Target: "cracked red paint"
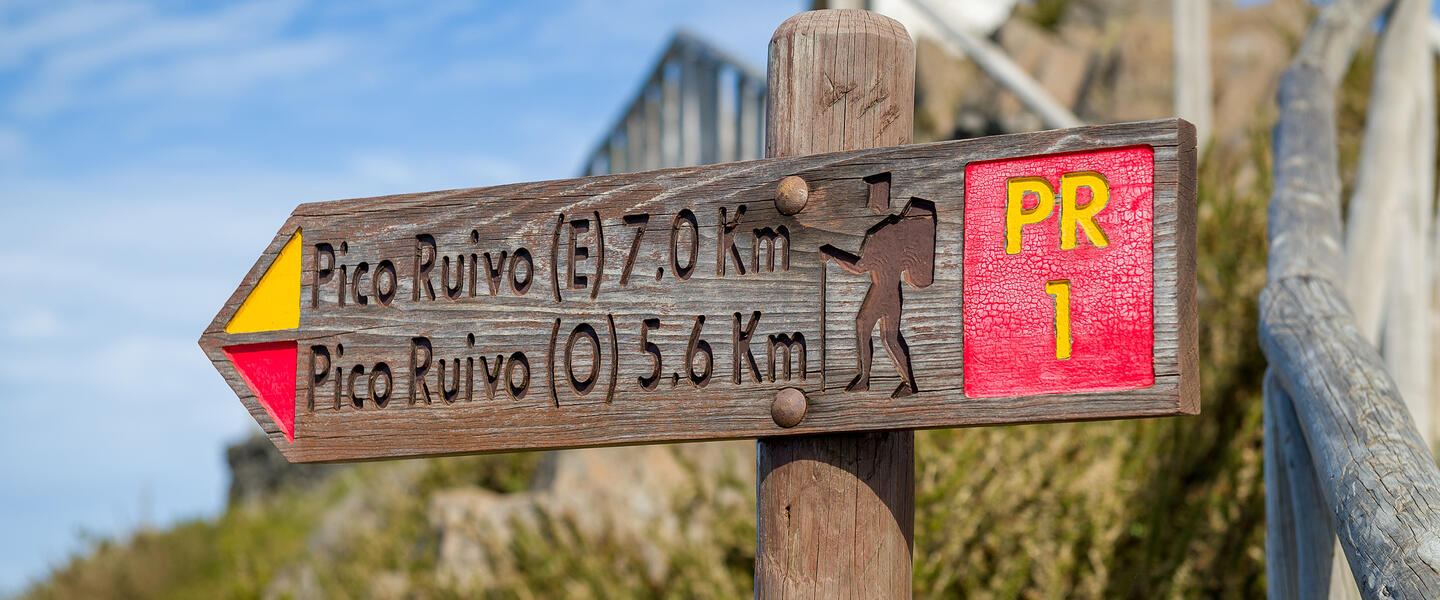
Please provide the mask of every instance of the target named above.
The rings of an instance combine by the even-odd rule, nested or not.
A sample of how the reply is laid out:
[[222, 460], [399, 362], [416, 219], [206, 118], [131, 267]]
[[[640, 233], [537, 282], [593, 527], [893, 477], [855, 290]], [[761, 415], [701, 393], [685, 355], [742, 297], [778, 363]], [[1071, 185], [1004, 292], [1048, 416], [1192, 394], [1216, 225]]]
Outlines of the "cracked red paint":
[[[1148, 387], [1154, 384], [1153, 351], [1153, 151], [1145, 147], [968, 164], [965, 172], [964, 389], [968, 397], [998, 397], [1053, 393], [1107, 391]], [[1109, 185], [1109, 202], [1093, 219], [1108, 239], [1108, 245], [1099, 248], [1078, 225], [1075, 249], [1061, 249], [1061, 175], [1087, 171], [1101, 174]], [[1047, 219], [1023, 227], [1020, 253], [1006, 254], [1007, 180], [1018, 177], [1043, 177], [1058, 194], [1045, 200], [1056, 204]], [[1071, 349], [1069, 358], [1057, 358], [1056, 328], [1057, 298], [1047, 293], [1046, 283], [1063, 280], [1070, 282]], [[1089, 188], [1079, 188], [1077, 206], [1084, 208], [1093, 199]], [[1023, 207], [1033, 209], [1035, 194], [1027, 194]]]

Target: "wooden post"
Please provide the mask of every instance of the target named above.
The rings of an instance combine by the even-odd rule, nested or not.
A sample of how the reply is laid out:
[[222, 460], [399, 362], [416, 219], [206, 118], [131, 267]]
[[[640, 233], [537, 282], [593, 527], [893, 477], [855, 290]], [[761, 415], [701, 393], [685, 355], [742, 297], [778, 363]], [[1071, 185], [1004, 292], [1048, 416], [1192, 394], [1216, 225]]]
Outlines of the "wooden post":
[[1400, 71], [1392, 93], [1409, 99], [1398, 102], [1410, 113], [1403, 120], [1408, 126], [1404, 136], [1384, 143], [1407, 147], [1400, 155], [1403, 164], [1392, 168], [1391, 236], [1377, 243], [1392, 245], [1388, 263], [1373, 265], [1378, 270], [1390, 270], [1380, 340], [1381, 353], [1427, 445], [1433, 443], [1432, 433], [1430, 335], [1431, 302], [1429, 245], [1433, 204], [1434, 135], [1433, 100], [1424, 99], [1422, 88], [1433, 90], [1430, 74], [1433, 66], [1426, 48], [1424, 25], [1431, 4], [1424, 0], [1402, 0], [1395, 3], [1376, 56], [1375, 69], [1386, 68]]
[[1213, 104], [1210, 33], [1209, 1], [1173, 0], [1172, 7], [1174, 65], [1175, 109], [1177, 115], [1188, 120], [1195, 125], [1197, 133], [1197, 151], [1202, 157], [1208, 145], [1213, 123]]
[[1293, 407], [1293, 401], [1271, 370], [1267, 370], [1263, 382], [1267, 535], [1267, 576], [1270, 598], [1327, 598], [1337, 600], [1359, 597], [1354, 577], [1337, 541], [1332, 515], [1326, 512], [1320, 482], [1316, 481], [1315, 466]]
[[[1270, 249], [1266, 288], [1261, 297], [1260, 338], [1274, 377], [1266, 385], [1266, 427], [1288, 417], [1280, 400], [1288, 399], [1301, 435], [1290, 434], [1284, 452], [1294, 452], [1303, 440], [1324, 510], [1335, 519], [1333, 524], [1364, 598], [1440, 597], [1440, 581], [1434, 549], [1440, 542], [1440, 472], [1423, 445], [1394, 382], [1354, 318], [1361, 313], [1341, 298], [1342, 226], [1335, 134], [1335, 93], [1361, 38], [1388, 2], [1384, 0], [1351, 0], [1331, 3], [1317, 16], [1279, 85], [1280, 119], [1275, 128], [1274, 192], [1268, 212]], [[1274, 591], [1296, 591], [1299, 575], [1295, 544], [1302, 536], [1312, 541], [1329, 535], [1329, 528], [1311, 518], [1294, 518], [1294, 528], [1321, 528], [1292, 534], [1267, 547], [1267, 562], [1276, 565], [1280, 580]], [[1267, 428], [1267, 470], [1283, 454]], [[1330, 593], [1345, 590], [1335, 579], [1344, 561], [1337, 555], [1333, 563]], [[1309, 563], [1324, 559], [1312, 552]], [[1266, 515], [1273, 522], [1287, 515]], [[1271, 530], [1285, 537], [1284, 527]]]
[[[1364, 137], [1353, 193], [1348, 208], [1345, 237], [1345, 282], [1347, 297], [1361, 331], [1372, 344], [1380, 344], [1384, 321], [1386, 293], [1391, 287], [1393, 254], [1398, 251], [1424, 253], [1423, 248], [1396, 249], [1397, 232], [1410, 163], [1406, 156], [1413, 152], [1413, 145], [1406, 143], [1415, 124], [1412, 63], [1421, 56], [1407, 38], [1413, 30], [1418, 36], [1420, 24], [1404, 18], [1388, 22], [1377, 45]], [[1419, 281], [1419, 273], [1405, 273], [1405, 277]], [[1413, 217], [1405, 213], [1404, 219], [1409, 222]], [[1419, 331], [1413, 324], [1407, 328]]]
[[[914, 506], [914, 450], [911, 430], [863, 434], [768, 438], [757, 442], [758, 483], [756, 597], [868, 597], [903, 598], [911, 595]], [[826, 10], [801, 13], [779, 26], [770, 43], [766, 157], [780, 157], [906, 144], [912, 139], [914, 87], [914, 44], [902, 25], [886, 16], [859, 10]]]

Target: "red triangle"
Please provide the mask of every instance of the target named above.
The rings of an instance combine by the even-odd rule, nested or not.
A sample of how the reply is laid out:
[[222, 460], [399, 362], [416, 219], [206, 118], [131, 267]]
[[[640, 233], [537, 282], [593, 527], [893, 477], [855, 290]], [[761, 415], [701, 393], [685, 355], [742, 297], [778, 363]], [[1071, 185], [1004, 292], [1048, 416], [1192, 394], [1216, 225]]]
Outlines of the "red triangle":
[[296, 385], [297, 343], [293, 341], [276, 342], [231, 346], [221, 349], [256, 396], [271, 418], [284, 433], [289, 441], [294, 442], [294, 432]]

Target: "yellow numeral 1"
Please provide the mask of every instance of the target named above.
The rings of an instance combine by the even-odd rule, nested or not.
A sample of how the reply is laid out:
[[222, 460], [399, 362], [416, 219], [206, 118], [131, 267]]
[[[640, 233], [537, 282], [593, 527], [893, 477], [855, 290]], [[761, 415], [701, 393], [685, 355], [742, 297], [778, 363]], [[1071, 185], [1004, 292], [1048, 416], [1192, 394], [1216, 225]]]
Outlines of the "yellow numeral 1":
[[1069, 359], [1071, 354], [1070, 283], [1067, 279], [1047, 282], [1045, 287], [1046, 293], [1055, 298], [1055, 353], [1057, 359]]

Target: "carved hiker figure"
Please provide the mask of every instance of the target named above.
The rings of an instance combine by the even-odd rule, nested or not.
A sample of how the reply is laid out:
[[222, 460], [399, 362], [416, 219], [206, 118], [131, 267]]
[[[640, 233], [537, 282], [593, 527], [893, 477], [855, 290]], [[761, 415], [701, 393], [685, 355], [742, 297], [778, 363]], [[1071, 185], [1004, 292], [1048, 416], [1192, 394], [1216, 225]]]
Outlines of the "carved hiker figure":
[[901, 377], [901, 383], [892, 394], [892, 398], [905, 397], [918, 391], [912, 370], [908, 347], [903, 337], [900, 324], [903, 307], [901, 279], [917, 288], [928, 287], [933, 281], [936, 222], [936, 209], [933, 202], [912, 197], [900, 214], [887, 216], [867, 231], [857, 255], [827, 244], [820, 247], [823, 261], [834, 260], [845, 270], [855, 274], [870, 274], [872, 283], [856, 315], [856, 341], [858, 374], [846, 387], [847, 391], [868, 391], [873, 351], [872, 332], [878, 321], [883, 342]]

